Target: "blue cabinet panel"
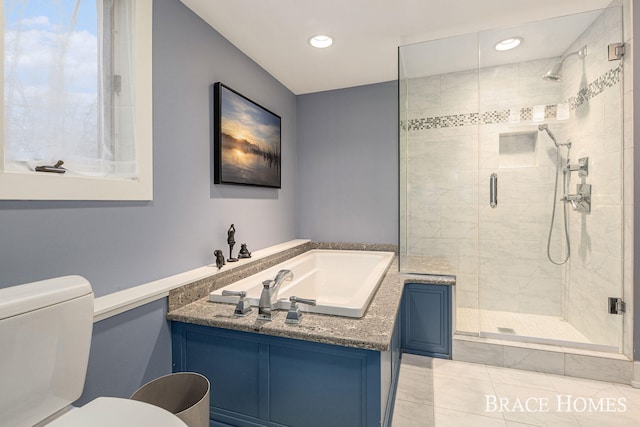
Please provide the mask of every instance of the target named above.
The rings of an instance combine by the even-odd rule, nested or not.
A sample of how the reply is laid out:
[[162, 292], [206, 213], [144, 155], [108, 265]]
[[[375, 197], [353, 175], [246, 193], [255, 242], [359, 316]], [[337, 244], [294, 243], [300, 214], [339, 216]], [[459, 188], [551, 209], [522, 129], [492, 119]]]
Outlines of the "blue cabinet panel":
[[405, 285], [402, 303], [402, 345], [402, 350], [406, 352], [442, 358], [451, 358], [452, 325], [451, 314], [451, 287], [446, 285], [416, 284], [410, 283]]
[[[185, 343], [186, 354], [193, 356], [186, 358], [183, 370], [201, 373], [209, 378], [215, 378], [215, 382], [210, 391], [210, 398], [219, 408], [241, 413], [256, 417], [260, 416], [259, 398], [259, 383], [256, 379], [259, 373], [259, 344], [227, 337], [212, 337], [205, 329], [187, 332]], [[232, 366], [215, 366], [211, 361], [221, 361], [226, 364], [230, 360], [234, 361]]]
[[296, 427], [335, 426], [362, 427], [390, 425], [399, 367], [399, 321], [396, 326], [391, 350], [382, 352], [324, 344], [177, 322], [172, 322], [173, 372], [189, 370], [202, 373], [211, 381], [211, 426], [266, 426], [270, 427], [289, 426]]
[[296, 425], [312, 427], [324, 427], [328, 425], [362, 426], [365, 412], [362, 404], [366, 401], [366, 372], [362, 369], [366, 361], [365, 357], [352, 357], [284, 347], [272, 346], [270, 353], [270, 371], [271, 421], [287, 425]]

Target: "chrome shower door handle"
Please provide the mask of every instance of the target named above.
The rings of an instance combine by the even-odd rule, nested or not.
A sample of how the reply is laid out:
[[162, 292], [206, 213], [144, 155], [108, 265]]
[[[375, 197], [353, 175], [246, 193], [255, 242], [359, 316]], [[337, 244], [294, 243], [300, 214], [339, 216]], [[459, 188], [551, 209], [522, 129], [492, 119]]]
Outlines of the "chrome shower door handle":
[[498, 192], [497, 183], [497, 174], [493, 172], [490, 176], [490, 204], [491, 208], [495, 208], [497, 205], [497, 190]]

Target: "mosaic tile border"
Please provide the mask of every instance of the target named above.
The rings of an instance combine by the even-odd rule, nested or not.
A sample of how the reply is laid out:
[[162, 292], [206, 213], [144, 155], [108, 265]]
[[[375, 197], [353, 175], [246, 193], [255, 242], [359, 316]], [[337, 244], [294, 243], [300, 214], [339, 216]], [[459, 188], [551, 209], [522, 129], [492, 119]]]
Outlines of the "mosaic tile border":
[[619, 83], [622, 75], [623, 64], [622, 63], [617, 67], [610, 70], [591, 83], [586, 87], [581, 89], [576, 96], [569, 98], [568, 102], [572, 110], [593, 98], [604, 91], [605, 89], [610, 88]]
[[[401, 121], [400, 125], [403, 130], [414, 131], [453, 127], [470, 126], [481, 124], [495, 124], [511, 122], [532, 121], [535, 115], [541, 115], [542, 110], [535, 111], [541, 107], [535, 107], [524, 107], [519, 110], [492, 111], [481, 113], [467, 113], [412, 119], [408, 121]], [[575, 109], [596, 96], [619, 83], [621, 79], [623, 64], [621, 63], [615, 68], [611, 69], [583, 88], [574, 96], [570, 97], [565, 103], [548, 105], [544, 105], [544, 119], [553, 119], [557, 117], [558, 110], [563, 109], [570, 111]]]

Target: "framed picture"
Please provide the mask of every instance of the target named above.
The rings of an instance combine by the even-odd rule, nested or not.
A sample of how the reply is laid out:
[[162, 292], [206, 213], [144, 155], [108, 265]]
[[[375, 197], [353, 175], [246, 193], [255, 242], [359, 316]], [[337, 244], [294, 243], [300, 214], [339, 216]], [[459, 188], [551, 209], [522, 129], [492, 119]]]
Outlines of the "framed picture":
[[214, 119], [214, 184], [235, 184], [281, 188], [281, 118], [225, 85], [219, 82], [214, 84], [214, 100], [215, 104]]

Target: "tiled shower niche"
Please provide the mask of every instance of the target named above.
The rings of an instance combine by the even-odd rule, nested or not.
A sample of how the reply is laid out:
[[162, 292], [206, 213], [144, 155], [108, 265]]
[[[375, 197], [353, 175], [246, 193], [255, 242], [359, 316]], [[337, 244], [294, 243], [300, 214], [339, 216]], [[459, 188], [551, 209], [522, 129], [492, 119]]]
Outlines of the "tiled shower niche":
[[511, 132], [507, 132], [499, 134], [499, 148], [498, 152], [499, 162], [499, 168], [535, 167], [537, 164], [537, 160], [536, 156], [537, 150], [538, 131], [533, 131]]

